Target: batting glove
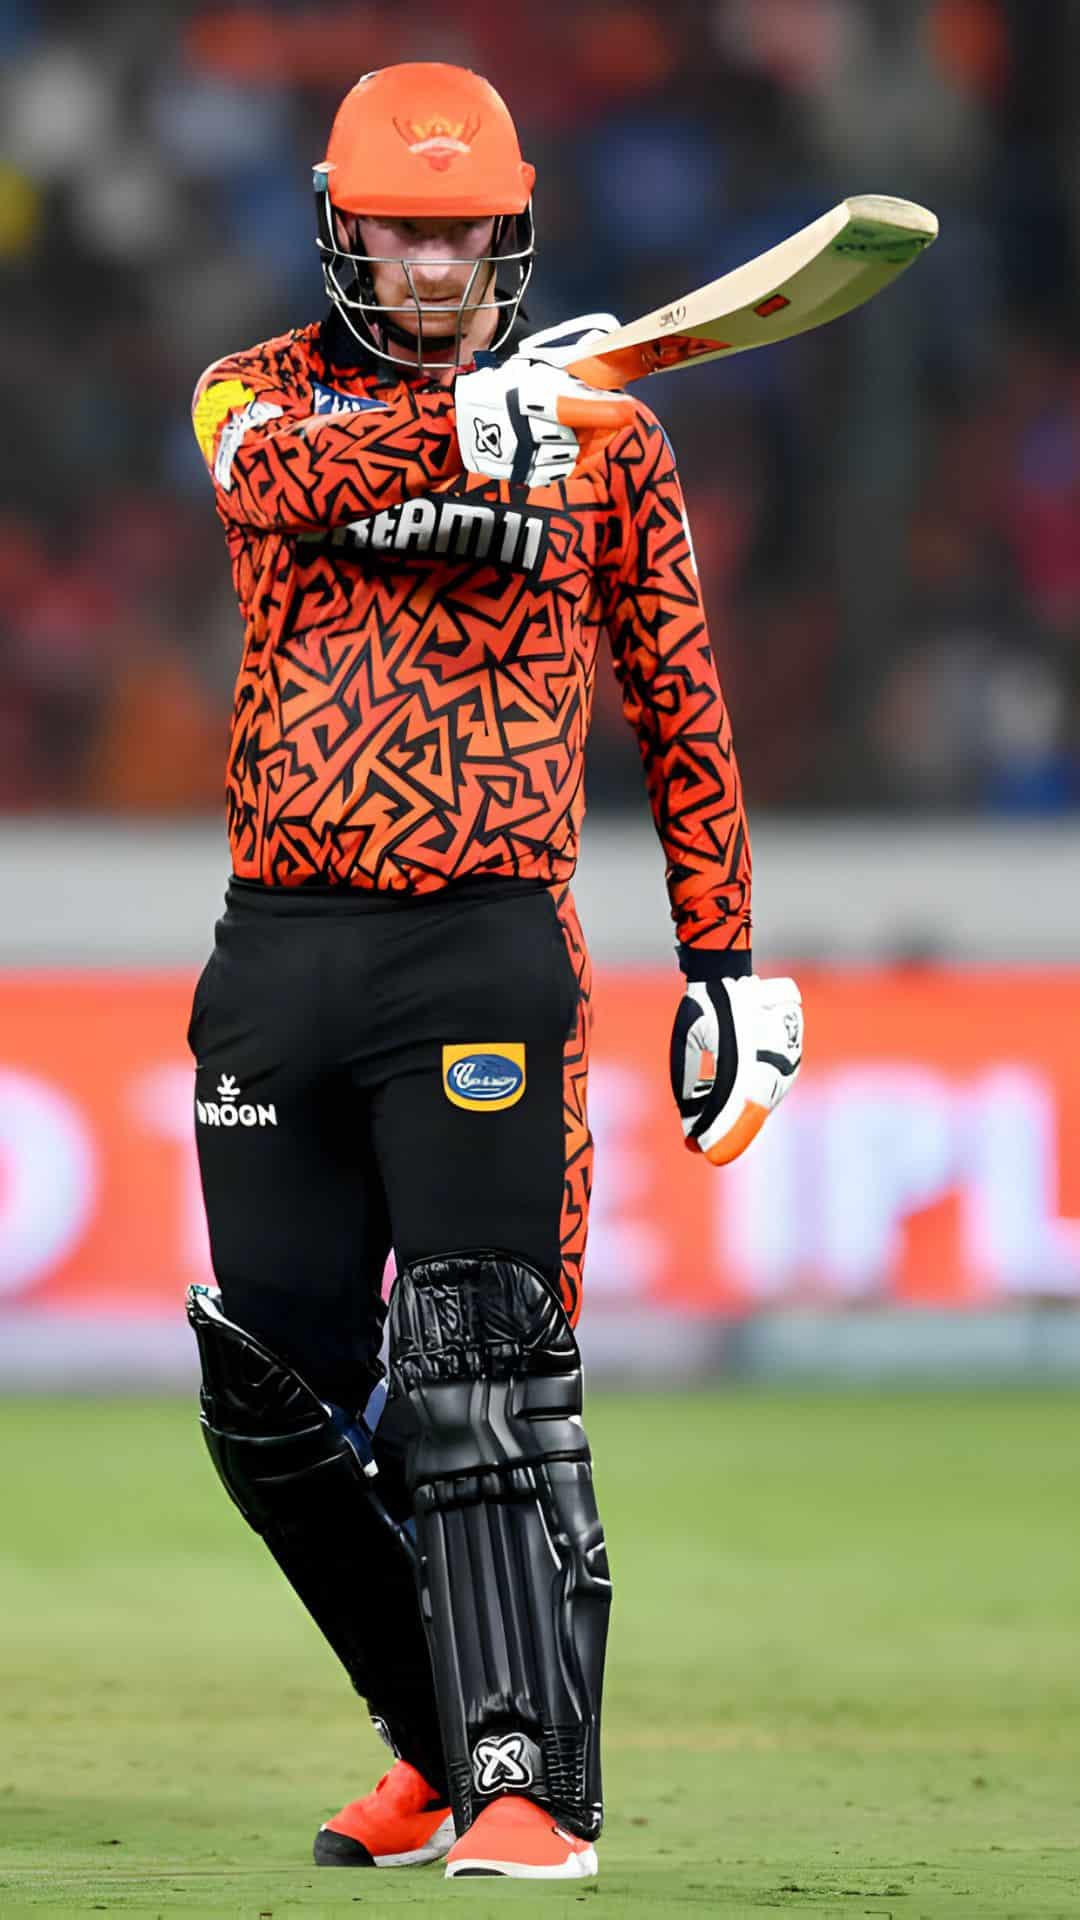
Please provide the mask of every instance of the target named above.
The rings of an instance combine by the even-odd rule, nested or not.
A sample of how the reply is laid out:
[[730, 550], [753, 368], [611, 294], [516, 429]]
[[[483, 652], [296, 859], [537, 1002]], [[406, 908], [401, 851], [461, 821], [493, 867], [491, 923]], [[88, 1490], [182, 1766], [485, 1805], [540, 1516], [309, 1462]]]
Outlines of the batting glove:
[[567, 479], [579, 462], [592, 435], [614, 431], [632, 416], [630, 402], [603, 395], [565, 371], [565, 367], [618, 324], [614, 316], [598, 313], [527, 336], [508, 361], [457, 377], [454, 387], [458, 442], [466, 470], [534, 489]]
[[[791, 978], [763, 978], [752, 974], [737, 978], [721, 977], [689, 979], [675, 1018], [671, 1047], [671, 1081], [688, 1149], [702, 1153], [715, 1165], [727, 1164], [742, 1153], [795, 1082], [802, 1060], [803, 1016], [800, 989]], [[693, 950], [685, 949], [686, 960], [693, 963]]]

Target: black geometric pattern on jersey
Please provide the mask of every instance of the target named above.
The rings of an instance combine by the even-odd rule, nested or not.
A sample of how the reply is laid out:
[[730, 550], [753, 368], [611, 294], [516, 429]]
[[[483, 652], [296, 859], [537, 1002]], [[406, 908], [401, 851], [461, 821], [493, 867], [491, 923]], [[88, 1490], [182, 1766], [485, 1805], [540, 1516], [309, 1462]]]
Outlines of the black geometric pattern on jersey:
[[[583, 760], [600, 632], [607, 625], [627, 713], [639, 741], [680, 939], [697, 945], [740, 949], [749, 943], [750, 859], [738, 775], [706, 627], [675, 465], [663, 431], [645, 408], [564, 484], [531, 492], [461, 472], [450, 390], [327, 366], [320, 327], [311, 326], [215, 364], [198, 384], [195, 426], [215, 482], [245, 628], [227, 771], [228, 824], [236, 873], [287, 887], [313, 882], [392, 891], [433, 892], [458, 879], [490, 873], [565, 885], [573, 874], [583, 807]], [[342, 385], [377, 404], [358, 412], [314, 413], [313, 384]], [[530, 517], [543, 521], [543, 534], [525, 531]]]

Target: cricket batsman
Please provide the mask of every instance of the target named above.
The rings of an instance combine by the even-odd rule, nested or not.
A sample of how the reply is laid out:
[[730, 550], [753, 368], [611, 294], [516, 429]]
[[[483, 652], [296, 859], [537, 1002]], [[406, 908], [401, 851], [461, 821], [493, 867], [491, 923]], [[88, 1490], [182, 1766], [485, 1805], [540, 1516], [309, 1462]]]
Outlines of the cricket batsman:
[[[680, 484], [667, 437], [646, 407], [597, 395], [565, 369], [616, 322], [601, 314], [528, 335], [520, 308], [533, 265], [532, 180], [506, 106], [486, 80], [450, 65], [410, 63], [365, 75], [344, 99], [314, 181], [327, 317], [213, 364], [196, 387], [193, 422], [214, 486], [245, 627], [226, 774], [233, 878], [191, 1012], [196, 1128], [216, 1287], [192, 1290], [204, 1434], [217, 1472], [330, 1644], [397, 1757], [373, 1792], [346, 1805], [315, 1837], [319, 1865], [393, 1867], [446, 1859], [446, 1873], [561, 1880], [594, 1876], [602, 1814], [599, 1721], [611, 1582], [585, 1435], [578, 1341], [592, 1152], [586, 1114], [590, 968], [570, 892], [583, 810], [583, 760], [600, 634], [607, 634], [663, 847], [685, 991], [674, 1018], [670, 1075], [687, 1145], [719, 1164], [741, 1153], [798, 1073], [803, 1032], [798, 988], [751, 971], [749, 846], [730, 730], [710, 649]], [[382, 1283], [391, 1248], [397, 1268], [387, 1312]]]

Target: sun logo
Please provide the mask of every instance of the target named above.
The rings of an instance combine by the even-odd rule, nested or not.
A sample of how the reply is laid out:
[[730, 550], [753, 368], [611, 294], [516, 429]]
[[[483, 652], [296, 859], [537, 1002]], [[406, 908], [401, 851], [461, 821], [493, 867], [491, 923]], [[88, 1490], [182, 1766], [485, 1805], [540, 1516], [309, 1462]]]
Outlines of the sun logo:
[[420, 122], [393, 120], [396, 130], [412, 152], [423, 156], [435, 170], [445, 171], [456, 157], [469, 152], [480, 124], [479, 115], [460, 123], [451, 123], [441, 118]]
[[253, 401], [255, 392], [240, 379], [232, 378], [209, 385], [200, 395], [194, 406], [193, 416], [195, 436], [208, 464], [213, 463], [219, 430], [230, 414]]

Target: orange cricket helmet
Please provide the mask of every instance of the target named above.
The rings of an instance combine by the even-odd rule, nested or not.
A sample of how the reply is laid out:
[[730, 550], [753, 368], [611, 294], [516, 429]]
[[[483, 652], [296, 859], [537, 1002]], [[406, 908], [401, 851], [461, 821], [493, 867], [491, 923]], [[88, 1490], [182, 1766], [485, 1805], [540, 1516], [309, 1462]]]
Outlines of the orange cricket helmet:
[[335, 117], [324, 162], [331, 200], [342, 212], [388, 217], [478, 217], [524, 213], [531, 194], [536, 170], [523, 160], [513, 120], [502, 98], [487, 80], [468, 70], [444, 63], [410, 62], [366, 74], [344, 98]]
[[[469, 318], [485, 311], [499, 315], [490, 350], [497, 351], [510, 338], [532, 270], [534, 247], [531, 195], [536, 170], [522, 159], [516, 129], [505, 103], [489, 82], [473, 72], [446, 63], [403, 63], [364, 75], [344, 98], [335, 117], [325, 158], [314, 167], [318, 243], [327, 294], [351, 334], [366, 352], [402, 367], [401, 346], [416, 350], [412, 363], [419, 369], [459, 367]], [[352, 249], [363, 216], [388, 220], [430, 219], [463, 222], [494, 218], [490, 252], [475, 260], [447, 262], [471, 268], [458, 308], [454, 340], [425, 340], [423, 304], [406, 258], [400, 260], [410, 297], [397, 307], [382, 307], [375, 297], [376, 257]]]

